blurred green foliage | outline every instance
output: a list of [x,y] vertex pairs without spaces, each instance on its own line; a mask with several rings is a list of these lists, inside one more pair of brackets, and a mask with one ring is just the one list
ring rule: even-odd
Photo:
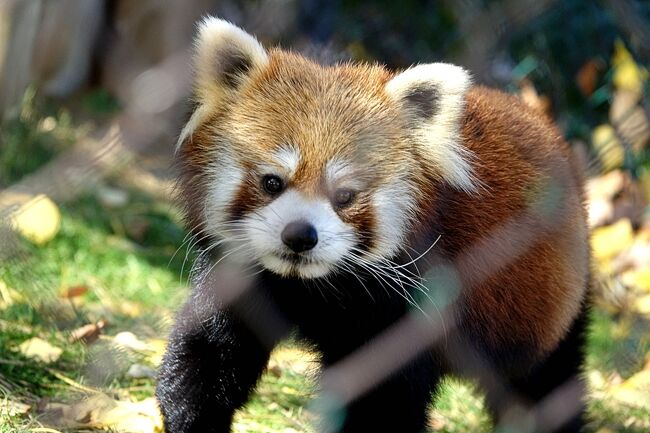
[[36,92],[32,87],[25,94],[19,111],[16,116],[10,117],[0,122],[0,172],[0,188],[8,186],[36,169],[48,161],[58,152],[72,143],[76,134],[70,115],[66,110],[47,109],[42,99],[35,98]]
[[[620,39],[634,52],[634,45],[615,18],[606,1],[565,0],[553,2],[541,14],[523,18],[518,26],[511,17],[491,24],[494,28],[494,50],[489,53],[489,64],[482,65],[486,71],[473,71],[481,81],[515,92],[523,79],[530,80],[539,93],[550,98],[555,117],[567,138],[588,140],[593,127],[606,121],[611,97],[611,69],[610,60],[615,40]],[[398,69],[415,63],[435,61],[453,61],[466,44],[471,42],[469,35],[462,33],[463,12],[479,14],[511,2],[480,0],[463,2],[407,0],[400,2],[381,0],[370,2],[359,0],[341,0],[338,8],[330,7],[336,15],[332,30],[336,40],[356,58],[369,60],[376,59]],[[596,87],[592,94],[584,94],[580,89],[575,76],[590,60],[599,66]],[[644,20],[650,29],[650,2],[636,1],[634,5],[639,19]],[[639,63],[650,60],[638,58]]]

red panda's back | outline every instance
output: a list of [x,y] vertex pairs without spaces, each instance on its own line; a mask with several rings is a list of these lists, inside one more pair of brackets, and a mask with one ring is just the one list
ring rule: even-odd
[[557,129],[544,117],[526,106],[517,98],[500,92],[476,86],[467,93],[465,115],[460,134],[467,148],[473,153],[475,174],[481,186],[476,194],[470,195],[448,190],[438,198],[437,225],[443,229],[440,246],[454,262],[463,281],[462,316],[466,327],[489,348],[527,346],[532,342],[537,356],[552,350],[565,334],[581,307],[588,283],[589,267],[588,233],[582,191],[582,176],[568,146]]

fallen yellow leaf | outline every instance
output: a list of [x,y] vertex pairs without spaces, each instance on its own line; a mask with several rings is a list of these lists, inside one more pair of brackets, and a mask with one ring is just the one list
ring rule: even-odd
[[24,300],[24,296],[16,290],[8,286],[0,279],[0,310],[6,309],[8,307],[16,303]]
[[160,365],[163,356],[167,346],[167,341],[159,339],[151,339],[147,341],[147,348],[149,353],[147,357],[147,360],[156,366]]
[[645,68],[638,65],[635,61],[632,55],[626,47],[623,41],[619,39],[615,41],[614,50],[612,57],[612,64],[614,71],[612,82],[617,89],[625,89],[633,91],[640,94],[642,92],[644,81],[648,79],[648,72]]
[[642,314],[650,315],[650,294],[641,297],[636,300],[634,304],[634,307],[636,311]]
[[605,200],[609,201],[624,188],[627,181],[627,175],[621,170],[614,170],[606,174],[588,179],[585,186],[585,189],[587,193],[588,201],[601,200]]
[[605,124],[596,127],[592,132],[592,144],[598,155],[604,171],[610,171],[620,167],[623,165],[625,154],[624,148],[617,136],[615,130],[611,125]]
[[600,261],[610,260],[633,244],[634,240],[633,228],[629,219],[625,218],[611,225],[599,228],[594,230],[591,238],[591,242],[594,258]]
[[621,275],[621,281],[627,286],[633,287],[640,290],[644,292],[650,293],[650,268],[640,268],[642,269],[633,270],[626,272]]
[[141,340],[133,333],[128,331],[117,333],[114,338],[114,342],[121,346],[131,349],[135,351],[145,351],[150,350],[148,346],[145,342]]
[[609,392],[613,398],[624,404],[634,407],[650,408],[650,371],[644,370],[635,374],[629,378],[620,385],[613,387]]
[[26,357],[38,360],[45,363],[51,363],[58,360],[63,352],[62,349],[52,345],[48,342],[37,337],[32,338],[27,340],[19,346],[19,351]]
[[43,423],[61,428],[109,428],[128,433],[154,433],[162,431],[162,421],[155,398],[149,398],[139,402],[133,402],[117,401],[105,394],[98,393],[82,401],[72,404],[48,403],[41,418]]
[[17,231],[24,237],[36,245],[42,245],[48,242],[55,237],[59,230],[61,221],[61,217],[60,212],[56,204],[46,196],[41,194],[27,200],[12,214],[10,219],[12,228]]

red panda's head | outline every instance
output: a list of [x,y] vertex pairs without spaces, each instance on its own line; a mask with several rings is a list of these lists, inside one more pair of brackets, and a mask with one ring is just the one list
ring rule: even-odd
[[185,169],[183,186],[190,222],[198,236],[206,235],[225,246],[224,251],[233,258],[260,265],[280,275],[316,278],[363,263],[378,263],[392,258],[403,248],[423,202],[429,201],[436,182],[446,182],[469,193],[475,188],[469,156],[457,137],[469,77],[461,68],[445,64],[419,65],[396,75],[379,66],[346,64],[324,67],[298,55],[277,49],[266,51],[254,37],[224,20],[209,18],[202,23],[195,47],[195,111],[180,136],[177,151]]

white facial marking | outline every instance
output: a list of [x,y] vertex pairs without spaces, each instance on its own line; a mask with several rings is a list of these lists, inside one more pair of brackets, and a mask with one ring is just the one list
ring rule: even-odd
[[341,160],[335,159],[328,162],[325,170],[327,181],[330,183],[335,183],[339,179],[343,178],[351,174],[352,168],[350,164]]
[[375,211],[377,227],[376,230],[376,245],[373,249],[373,254],[386,258],[393,256],[398,250],[400,245],[404,245],[404,238],[412,220],[415,203],[415,198],[413,197],[412,190],[406,182],[402,180],[395,180],[390,183],[380,188],[373,196],[373,204]]
[[353,165],[343,160],[337,159],[333,159],[328,162],[325,169],[325,173],[327,182],[330,187],[342,187],[360,190],[362,190],[364,186],[361,178],[355,174]]
[[240,187],[244,177],[244,173],[233,157],[224,152],[218,159],[209,166],[208,173],[209,180],[206,204],[204,213],[208,232],[214,236],[221,237],[226,220],[228,207],[233,203],[235,195]]
[[273,157],[279,166],[283,167],[284,170],[286,170],[288,177],[292,177],[295,173],[298,167],[300,160],[300,153],[298,149],[292,146],[284,146],[274,153]]
[[[296,190],[289,189],[269,204],[254,214],[244,218],[243,222],[249,239],[252,253],[264,267],[281,275],[297,275],[303,278],[315,278],[323,276],[334,270],[337,264],[358,241],[353,228],[342,222],[326,199],[311,199]],[[318,242],[313,249],[300,254],[302,262],[294,263],[285,258],[293,252],[281,241],[281,234],[286,225],[295,221],[305,221],[313,225],[318,234]]]

